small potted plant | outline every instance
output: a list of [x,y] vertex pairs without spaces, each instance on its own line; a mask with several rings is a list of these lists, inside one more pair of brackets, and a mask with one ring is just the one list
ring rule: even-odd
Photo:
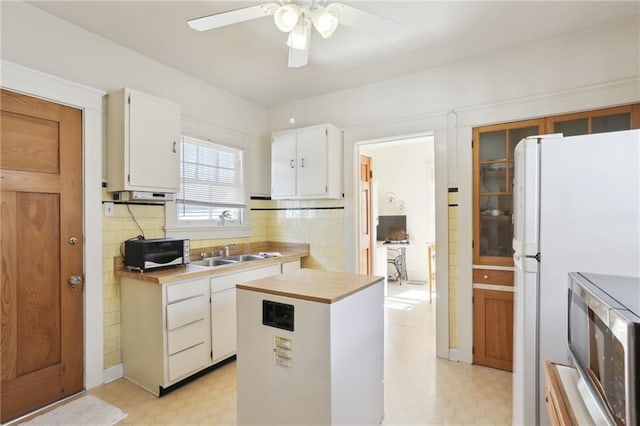
[[220,221],[220,226],[224,226],[225,220],[230,219],[231,219],[231,211],[229,210],[225,210],[218,216]]

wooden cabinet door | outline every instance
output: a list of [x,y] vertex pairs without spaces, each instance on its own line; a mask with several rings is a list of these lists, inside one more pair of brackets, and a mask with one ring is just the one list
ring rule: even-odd
[[480,289],[474,289],[474,310],[473,314],[474,320],[474,364],[505,370],[512,371],[513,355],[513,292],[507,291],[499,291]]

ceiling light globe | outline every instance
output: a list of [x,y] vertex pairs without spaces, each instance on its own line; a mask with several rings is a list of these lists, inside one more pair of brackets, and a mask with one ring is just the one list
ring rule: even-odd
[[274,16],[274,21],[278,29],[284,32],[290,32],[296,25],[299,19],[301,14],[301,10],[297,5],[293,4],[287,4],[280,7],[275,11]]
[[325,39],[329,37],[334,33],[337,28],[338,24],[338,18],[334,14],[330,13],[326,7],[318,6],[312,13],[311,17],[313,25],[321,36]]

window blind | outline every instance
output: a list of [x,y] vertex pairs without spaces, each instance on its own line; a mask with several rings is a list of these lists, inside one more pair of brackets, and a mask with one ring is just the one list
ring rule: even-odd
[[180,155],[180,167],[181,181],[180,190],[176,197],[177,201],[183,205],[200,206],[221,206],[241,208],[246,206],[243,187],[242,158],[243,153],[241,150],[185,136],[182,140]]

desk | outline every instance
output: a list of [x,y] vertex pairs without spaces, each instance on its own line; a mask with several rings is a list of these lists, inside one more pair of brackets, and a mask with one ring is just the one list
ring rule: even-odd
[[408,276],[406,266],[406,248],[413,244],[410,242],[386,242],[382,244],[387,248],[387,253],[391,251],[396,253],[396,255],[390,258],[387,255],[387,262],[393,265],[395,269],[395,275],[388,277],[393,280],[398,280],[401,285],[403,281],[408,281]]

